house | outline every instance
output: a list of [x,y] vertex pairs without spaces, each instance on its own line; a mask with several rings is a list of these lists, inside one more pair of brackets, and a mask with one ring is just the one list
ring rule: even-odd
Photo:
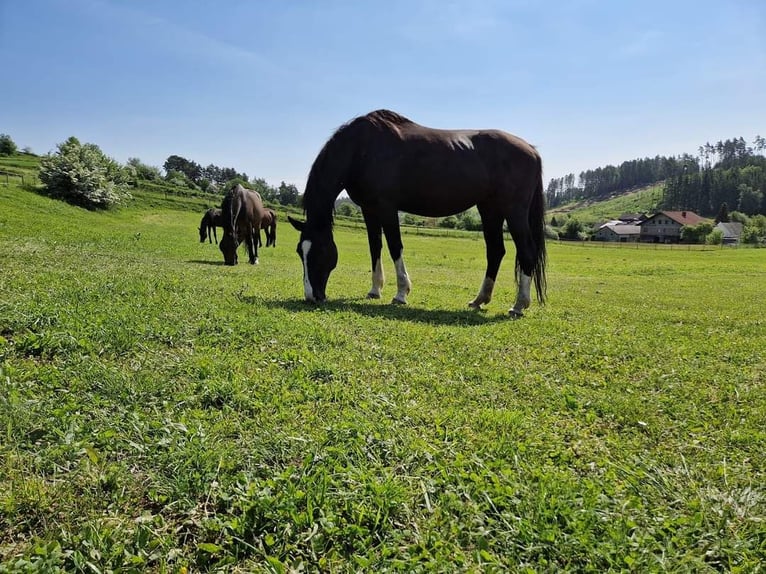
[[594,235],[594,239],[601,241],[624,242],[634,242],[639,241],[641,230],[640,225],[633,225],[610,222],[601,226]]
[[744,227],[742,223],[738,222],[719,222],[714,229],[718,229],[722,231],[723,235],[723,245],[734,245],[739,244]]
[[696,225],[707,220],[691,211],[661,211],[642,222],[640,226],[640,241],[644,242],[659,243],[678,243],[680,240],[681,228],[688,225]]
[[647,219],[646,214],[640,213],[624,213],[619,216],[618,220],[623,223],[636,225],[640,225],[641,222]]

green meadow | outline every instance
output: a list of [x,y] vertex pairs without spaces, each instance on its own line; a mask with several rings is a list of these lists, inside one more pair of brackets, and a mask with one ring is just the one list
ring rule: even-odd
[[382,301],[365,300],[371,278],[364,230],[337,225],[339,264],[328,283],[328,303],[318,307],[304,303],[296,233],[281,210],[276,249],[261,249],[259,266],[224,267],[216,244],[199,244],[197,228],[204,207],[139,193],[131,205],[112,212],[91,212],[43,197],[13,180],[0,183],[0,572],[202,572],[759,572],[766,560],[766,250],[629,247],[549,243],[548,304],[534,305],[516,322],[505,315],[515,296],[511,240],[491,305],[478,313],[467,308],[484,274],[484,244],[479,234],[447,236],[405,234],[405,258],[414,287],[406,307],[388,304],[395,291],[393,265],[386,259],[387,284]]

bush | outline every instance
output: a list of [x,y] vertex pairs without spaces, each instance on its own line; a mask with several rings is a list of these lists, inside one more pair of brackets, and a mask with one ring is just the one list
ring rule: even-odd
[[127,175],[124,169],[114,160],[105,156],[98,146],[87,143],[82,145],[76,137],[70,137],[67,141],[58,145],[58,151],[41,159],[39,176],[49,195],[86,208],[108,208],[123,202],[131,197],[126,186]]
[[17,151],[17,147],[15,143],[9,135],[5,134],[0,134],[0,156],[9,156],[15,154]]
[[559,233],[550,225],[546,225],[544,229],[546,239],[558,240],[559,238]]
[[472,210],[468,210],[458,215],[459,223],[458,221],[458,227],[469,231],[482,231],[482,222],[478,214]]
[[450,215],[440,220],[438,226],[444,228],[455,229],[458,225],[458,220],[456,216]]
[[705,243],[708,245],[722,245],[724,235],[722,230],[718,229],[715,229],[705,237]]
[[584,237],[587,237],[583,224],[575,218],[569,218],[564,226],[561,236],[563,238],[573,240],[583,240]]
[[684,243],[701,243],[705,242],[705,238],[713,231],[713,225],[708,222],[702,222],[696,225],[689,225],[681,227],[680,240]]

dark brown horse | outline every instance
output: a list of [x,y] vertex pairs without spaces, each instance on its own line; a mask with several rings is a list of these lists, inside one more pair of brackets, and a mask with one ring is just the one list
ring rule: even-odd
[[333,204],[341,190],[345,189],[353,201],[361,207],[367,230],[372,267],[372,287],[367,296],[379,299],[384,282],[381,258],[383,233],[397,273],[397,291],[392,303],[405,303],[411,286],[402,255],[403,248],[397,211],[432,217],[456,214],[476,205],[481,217],[486,248],[487,268],[480,290],[469,306],[476,308],[490,302],[500,264],[504,256],[503,225],[507,225],[516,246],[516,271],[518,291],[515,303],[509,312],[518,317],[531,304],[530,285],[534,281],[539,302],[544,303],[546,250],[544,234],[544,204],[541,159],[534,147],[518,137],[498,130],[444,130],[425,127],[389,110],[378,110],[352,120],[338,129],[325,144],[311,167],[303,200],[307,221],[288,220],[301,232],[297,251],[304,265],[304,297],[310,301],[324,301],[328,277],[337,264],[337,251],[332,232]]
[[206,211],[202,218],[199,229],[200,240],[203,244],[207,238],[211,244],[214,236],[216,244],[218,244],[216,229],[216,227],[223,227],[221,215],[221,209],[215,208],[211,208]]
[[[270,208],[264,208],[264,213],[261,222],[261,227],[264,231],[266,236],[266,247],[270,246],[275,247],[276,245],[276,238],[277,216],[276,212]],[[260,237],[259,239],[259,246],[260,244]]]
[[260,195],[256,191],[244,188],[240,183],[224,196],[221,208],[224,232],[219,247],[224,257],[225,265],[234,265],[238,264],[237,249],[241,243],[245,242],[251,264],[258,264],[258,248],[261,222],[264,216],[264,209]]

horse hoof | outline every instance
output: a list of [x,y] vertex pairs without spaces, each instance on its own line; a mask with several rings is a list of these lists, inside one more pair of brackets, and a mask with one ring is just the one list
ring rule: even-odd
[[396,305],[406,305],[407,303],[406,301],[398,299],[396,297],[392,299],[391,304]]
[[518,311],[514,309],[510,309],[508,313],[509,313],[509,316],[513,319],[518,319],[523,317],[524,316],[522,311]]
[[468,303],[468,307],[469,307],[473,309],[480,310],[481,308],[481,304],[474,301],[472,301]]
[[371,292],[366,295],[367,300],[368,299],[380,299],[382,295]]

